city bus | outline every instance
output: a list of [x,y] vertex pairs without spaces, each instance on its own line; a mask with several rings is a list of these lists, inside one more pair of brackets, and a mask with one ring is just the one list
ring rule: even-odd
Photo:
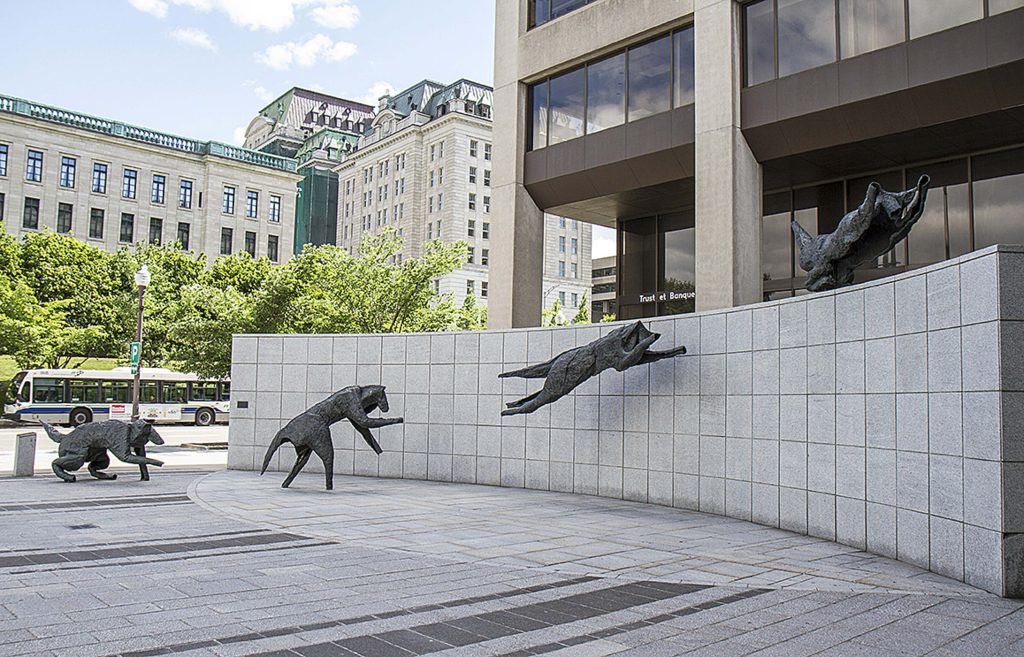
[[[131,419],[133,376],[129,368],[116,368],[112,370],[37,369],[18,372],[9,384],[3,409],[5,418],[24,422],[39,421],[76,426],[90,422],[112,419]],[[142,368],[140,380],[140,418],[159,423],[190,423],[201,426],[227,421],[229,417],[230,384],[228,380],[210,380],[161,368]]]

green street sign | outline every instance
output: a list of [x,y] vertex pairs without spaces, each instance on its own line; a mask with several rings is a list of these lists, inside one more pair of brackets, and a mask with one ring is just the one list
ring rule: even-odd
[[132,365],[130,369],[130,373],[134,376],[138,373],[138,366],[136,365]]
[[141,353],[141,342],[132,342],[130,352],[130,361],[134,375],[134,371],[137,367],[139,365]]

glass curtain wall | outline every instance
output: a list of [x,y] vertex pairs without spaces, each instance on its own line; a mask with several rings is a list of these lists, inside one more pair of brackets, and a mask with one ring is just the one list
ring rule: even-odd
[[765,299],[801,294],[806,274],[798,264],[799,251],[789,226],[794,218],[812,235],[833,231],[841,218],[863,202],[868,184],[878,181],[886,191],[899,191],[914,185],[921,175],[930,175],[931,183],[924,213],[907,238],[891,251],[858,272],[858,282],[956,257],[993,244],[1024,244],[1024,147],[919,165],[796,189],[772,191],[764,195],[762,213],[762,261]]
[[695,224],[693,209],[684,211],[625,221],[619,224],[619,279],[618,319],[631,319],[693,312],[695,308]]
[[530,87],[529,148],[533,150],[598,132],[694,102],[693,41],[693,28],[686,28],[662,36],[536,83]]
[[1024,7],[1024,0],[754,0],[743,7],[744,30],[745,85],[751,86],[834,62],[838,57],[848,58],[893,45],[997,14]]

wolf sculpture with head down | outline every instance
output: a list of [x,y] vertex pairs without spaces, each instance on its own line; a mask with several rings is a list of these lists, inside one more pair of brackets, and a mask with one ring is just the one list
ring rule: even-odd
[[528,414],[563,397],[585,381],[610,368],[621,372],[635,365],[650,363],[686,353],[686,348],[682,346],[663,352],[650,351],[650,346],[660,338],[660,334],[651,332],[638,320],[632,324],[623,326],[588,344],[567,351],[544,363],[500,374],[500,378],[514,377],[525,378],[544,378],[545,382],[541,390],[520,400],[508,403],[501,415]]
[[370,432],[370,428],[378,428],[404,422],[402,418],[370,418],[367,414],[379,409],[386,413],[389,409],[384,385],[350,386],[338,391],[293,419],[276,434],[266,453],[261,473],[265,473],[275,452],[285,442],[290,442],[295,448],[297,457],[292,469],[281,486],[286,489],[305,465],[314,451],[324,463],[327,490],[333,490],[333,468],[334,452],[330,426],[346,418],[362,436],[366,442],[378,455],[382,453],[381,447]]

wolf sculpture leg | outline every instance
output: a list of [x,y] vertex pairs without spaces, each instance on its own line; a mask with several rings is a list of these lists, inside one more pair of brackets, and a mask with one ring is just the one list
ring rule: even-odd
[[310,440],[312,449],[323,461],[325,474],[325,484],[327,490],[333,490],[333,467],[334,451],[329,428],[325,428],[320,431]]
[[294,479],[307,463],[312,452],[311,448],[307,446],[297,446],[296,449],[297,458],[290,472],[282,484],[282,488],[288,488]]
[[90,475],[99,480],[116,480],[117,474],[110,474],[102,471],[110,466],[110,457],[106,450],[104,449],[89,461],[88,468]]
[[84,465],[85,461],[84,457],[80,455],[68,455],[54,460],[52,463],[53,472],[61,479],[66,482],[71,483],[76,482],[76,476],[67,472],[78,470]]

